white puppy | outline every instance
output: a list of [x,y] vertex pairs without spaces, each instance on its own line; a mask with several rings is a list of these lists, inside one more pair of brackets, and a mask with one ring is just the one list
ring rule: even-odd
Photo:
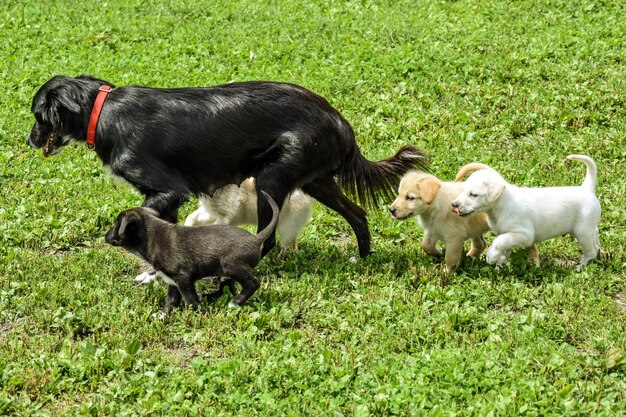
[[463,219],[452,212],[450,205],[454,197],[462,191],[462,183],[456,182],[443,182],[434,176],[420,171],[411,171],[402,178],[400,183],[397,197],[389,209],[393,218],[397,220],[405,220],[417,215],[419,223],[425,231],[421,245],[426,253],[434,257],[442,257],[442,250],[437,245],[438,241],[443,241],[446,246],[445,258],[446,264],[446,272],[450,273],[460,263],[465,240],[470,239],[472,244],[467,256],[477,258],[487,246],[483,236],[489,229],[484,212]]
[[[184,226],[194,226],[211,224],[222,225],[257,225],[257,198],[254,178],[248,178],[239,186],[231,184],[216,190],[213,197],[203,196],[199,199],[200,207],[186,218]],[[297,250],[297,238],[312,216],[312,205],[315,200],[300,190],[295,190],[285,201],[281,209],[277,229],[280,239],[281,250]]]
[[468,172],[475,171],[464,184],[462,193],[457,196],[452,203],[453,210],[460,216],[465,216],[479,212],[486,212],[489,225],[497,236],[487,251],[487,263],[498,266],[505,263],[514,247],[529,247],[537,242],[568,234],[572,234],[582,246],[584,255],[577,269],[579,270],[598,255],[600,248],[598,233],[598,227],[601,211],[600,204],[595,194],[597,171],[596,165],[590,157],[583,155],[569,155],[567,159],[584,162],[587,167],[586,178],[581,186],[537,188],[521,188],[508,183],[492,168],[483,164],[474,163],[463,166],[456,176],[456,180],[463,178]]
[[[214,224],[219,225],[254,225],[258,224],[257,215],[257,198],[254,178],[248,178],[239,186],[233,184],[225,186],[215,191],[213,197],[203,196],[199,198],[200,207],[188,216],[184,222],[184,226],[194,226]],[[280,237],[281,254],[297,249],[297,238],[312,216],[312,206],[315,200],[300,190],[295,190],[285,201],[280,212],[277,230]],[[135,283],[146,284],[155,279],[156,275],[151,272],[145,272],[135,277]]]

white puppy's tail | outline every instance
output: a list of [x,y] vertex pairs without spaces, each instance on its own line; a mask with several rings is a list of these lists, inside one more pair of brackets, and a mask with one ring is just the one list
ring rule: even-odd
[[494,171],[496,171],[494,169],[489,166],[485,164],[479,163],[469,163],[460,168],[455,178],[455,182],[460,180],[466,175],[471,172],[478,170],[483,169]]
[[587,171],[585,179],[581,186],[590,190],[595,193],[597,177],[597,168],[595,163],[593,159],[588,156],[584,155],[568,155],[566,159],[572,160],[576,160],[584,163],[587,167]]

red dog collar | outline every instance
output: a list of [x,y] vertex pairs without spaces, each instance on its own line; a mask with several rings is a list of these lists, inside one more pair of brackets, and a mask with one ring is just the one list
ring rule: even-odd
[[112,92],[112,87],[107,85],[103,85],[99,88],[99,92],[94,103],[88,124],[86,144],[88,150],[93,150],[95,147],[96,128],[103,105],[108,93]]

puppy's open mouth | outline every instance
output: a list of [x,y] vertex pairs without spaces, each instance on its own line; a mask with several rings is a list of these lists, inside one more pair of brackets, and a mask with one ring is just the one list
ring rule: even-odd
[[47,136],[46,141],[42,149],[43,155],[46,158],[53,152],[55,143],[56,143],[58,136],[53,132]]
[[470,215],[473,214],[473,211],[466,212],[462,212],[459,208],[454,207],[450,210],[452,210],[452,212],[461,217],[465,217]]
[[395,213],[391,214],[391,216],[394,220],[405,220],[413,216],[414,214],[415,213],[410,213],[403,215],[402,216]]

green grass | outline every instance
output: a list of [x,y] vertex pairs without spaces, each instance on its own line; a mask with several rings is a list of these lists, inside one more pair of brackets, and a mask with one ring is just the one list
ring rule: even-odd
[[[213,416],[522,415],[626,415],[626,356],[625,309],[615,300],[626,292],[623,166],[626,158],[626,5],[612,1],[431,1],[229,2],[113,0],[101,4],[52,0],[45,2],[0,2],[0,76],[3,85],[0,107],[0,415],[209,415]],[[600,227],[603,255],[580,274],[573,272],[581,250],[571,237],[540,243],[541,269],[528,264],[520,251],[500,272],[482,262],[468,262],[446,281],[442,269],[418,248],[422,232],[414,221],[393,223],[383,205],[369,213],[375,255],[355,265],[347,260],[358,252],[352,232],[340,217],[319,206],[300,240],[300,251],[283,260],[272,252],[257,269],[263,286],[242,309],[227,309],[227,296],[210,306],[207,315],[179,309],[166,324],[150,318],[164,304],[165,286],[135,287],[131,278],[142,269],[134,258],[104,243],[103,236],[119,211],[142,203],[140,194],[107,176],[95,155],[78,145],[48,160],[25,145],[31,125],[30,100],[39,86],[55,74],[75,75],[86,73],[117,83],[162,86],[212,85],[233,80],[269,79],[299,83],[326,97],[352,124],[363,152],[372,160],[390,156],[401,144],[414,143],[431,154],[434,174],[450,180],[462,164],[475,160],[493,165],[513,183],[534,186],[578,184],[585,174],[582,164],[560,162],[568,153],[589,153],[599,165],[598,195],[604,208]],[[194,200],[183,208],[183,216],[194,209]]]

